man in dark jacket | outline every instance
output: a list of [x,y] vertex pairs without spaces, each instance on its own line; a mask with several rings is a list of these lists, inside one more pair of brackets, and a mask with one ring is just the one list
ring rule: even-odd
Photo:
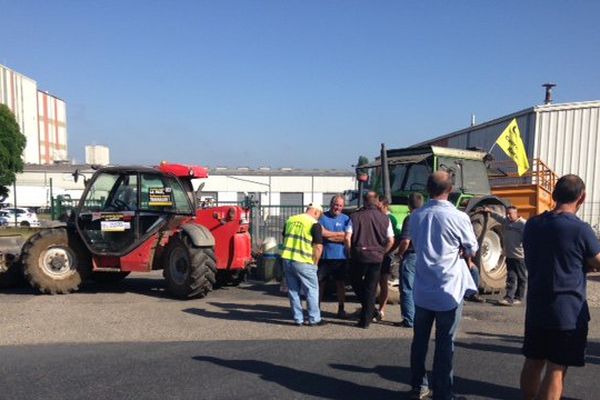
[[385,255],[392,249],[394,242],[394,235],[390,220],[387,216],[378,209],[378,195],[374,192],[367,192],[364,196],[364,208],[351,215],[352,229],[346,236],[346,244],[351,250],[351,276],[354,289],[361,302],[362,306],[358,326],[367,329],[375,313],[376,290],[380,275],[382,262]]

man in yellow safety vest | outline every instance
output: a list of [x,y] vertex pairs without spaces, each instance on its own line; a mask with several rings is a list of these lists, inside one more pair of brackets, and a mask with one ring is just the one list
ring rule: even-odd
[[319,304],[319,286],[317,274],[317,265],[322,253],[322,228],[318,221],[323,211],[322,206],[310,203],[305,213],[292,216],[286,222],[283,234],[284,234],[283,249],[281,255],[283,262],[283,267],[288,288],[288,294],[295,324],[299,326],[304,325],[304,317],[300,297],[300,289],[302,288],[306,294],[308,314],[308,326],[322,325],[326,322],[321,319]]

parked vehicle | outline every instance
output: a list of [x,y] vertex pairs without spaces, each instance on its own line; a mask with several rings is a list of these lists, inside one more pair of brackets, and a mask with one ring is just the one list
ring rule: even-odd
[[9,225],[8,214],[8,213],[0,211],[0,227],[5,227]]
[[37,214],[33,211],[27,208],[20,208],[5,208],[0,211],[3,215],[2,216],[7,218],[8,224],[14,226],[15,224],[15,214],[16,216],[16,225],[23,227],[39,227],[40,223]]
[[486,152],[429,146],[417,148],[395,149],[386,150],[382,144],[381,156],[374,162],[357,167],[357,179],[362,187],[387,195],[391,200],[390,210],[401,223],[408,214],[408,195],[413,192],[420,192],[427,199],[426,186],[428,176],[434,171],[445,170],[453,175],[455,183],[449,201],[469,215],[478,240],[480,249],[475,260],[480,270],[480,285],[483,290],[496,291],[505,288],[507,270],[502,248],[503,234],[500,224],[483,211],[484,207],[494,209],[503,215],[510,202],[492,194],[484,160]]
[[122,279],[132,272],[145,272],[162,269],[168,291],[177,298],[204,297],[217,282],[224,284],[239,284],[252,262],[248,210],[235,206],[229,206],[198,209],[191,181],[197,178],[206,178],[208,174],[206,168],[163,163],[157,167],[108,167],[99,169],[87,183],[82,197],[64,226],[42,230],[29,238],[22,248],[20,259],[25,277],[32,286],[44,293],[55,294],[74,292],[87,277],[102,282],[114,282]]

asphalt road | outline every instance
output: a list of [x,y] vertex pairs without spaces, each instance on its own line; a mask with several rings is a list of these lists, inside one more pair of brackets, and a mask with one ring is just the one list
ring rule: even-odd
[[[322,327],[295,327],[290,322],[287,301],[273,286],[256,284],[216,291],[204,299],[181,302],[166,297],[158,276],[150,275],[139,278],[130,278],[116,287],[87,286],[81,293],[65,296],[34,295],[28,288],[0,293],[3,310],[0,315],[0,399],[272,399],[314,398],[331,399],[404,399],[409,377],[409,351],[411,331],[393,326],[391,322],[399,319],[397,306],[390,306],[388,323],[374,325],[368,330],[353,328],[352,322],[332,319],[334,304],[324,304],[331,323]],[[523,308],[503,308],[488,304],[466,304],[455,356],[455,391],[469,399],[519,399],[518,380],[522,359],[520,354]],[[570,370],[567,378],[566,399],[597,399],[600,386],[600,330],[595,322],[592,326],[587,367]],[[592,308],[593,318],[600,321],[600,310]]]

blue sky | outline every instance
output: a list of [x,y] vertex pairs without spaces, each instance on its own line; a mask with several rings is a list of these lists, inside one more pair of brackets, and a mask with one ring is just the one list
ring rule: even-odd
[[375,156],[382,141],[391,147],[402,147],[468,126],[472,112],[479,123],[543,102],[542,82],[556,81],[555,102],[600,100],[600,1],[252,1],[44,1],[0,0],[0,63],[35,79],[41,89],[49,91],[67,101],[70,157],[82,162],[84,144],[108,144],[112,162],[153,164],[161,160],[216,166],[350,168],[360,155]]

